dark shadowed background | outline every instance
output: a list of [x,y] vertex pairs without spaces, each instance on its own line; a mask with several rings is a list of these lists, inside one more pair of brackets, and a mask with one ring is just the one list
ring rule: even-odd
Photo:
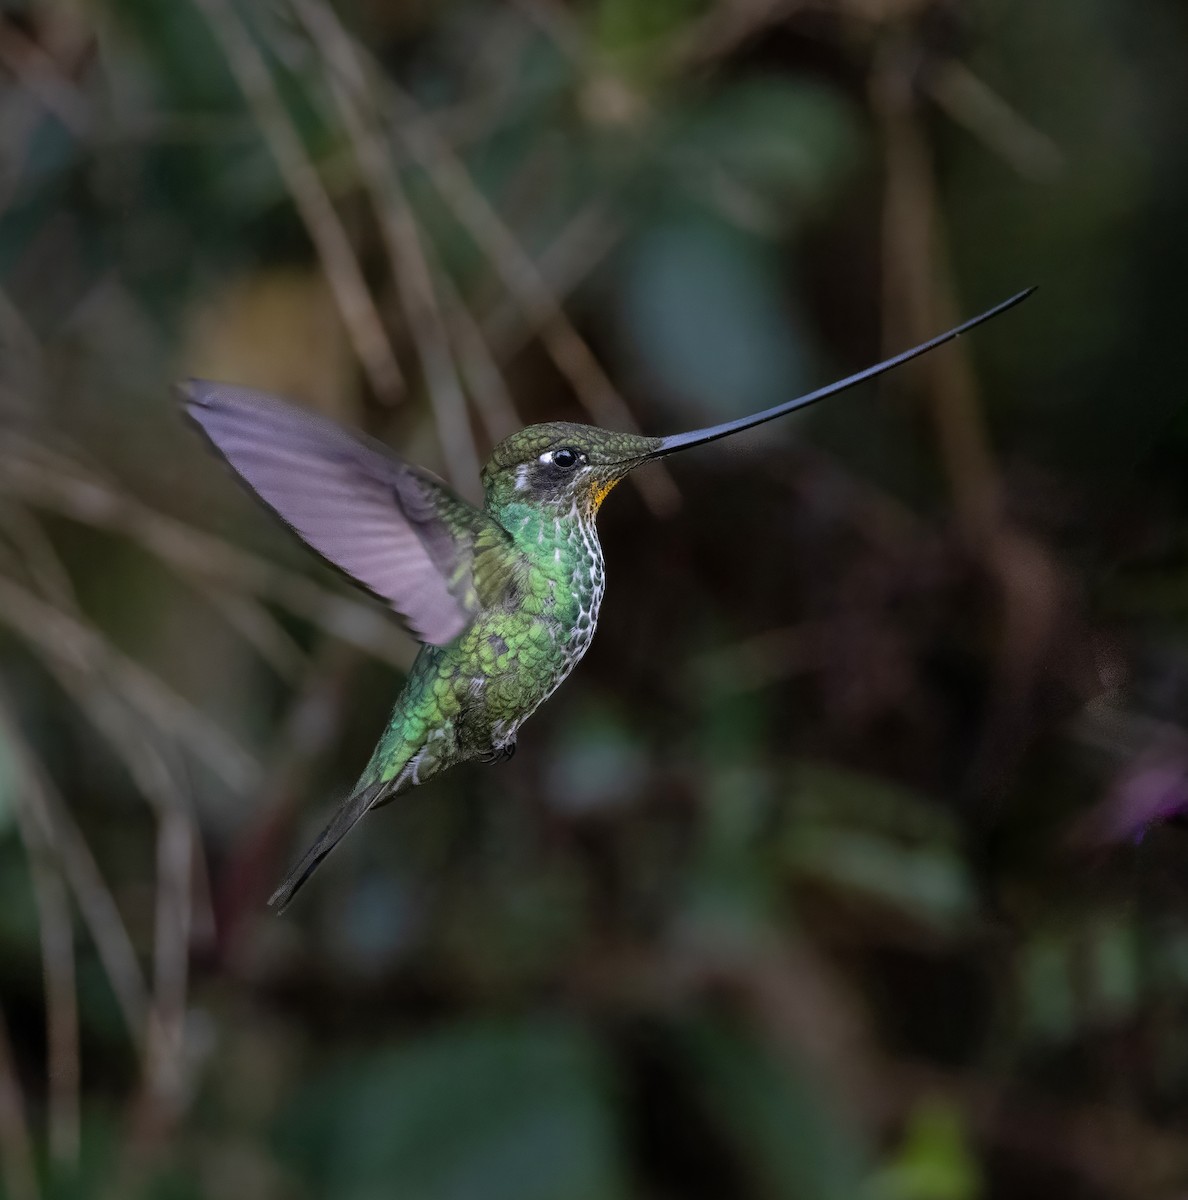
[[[1184,1198],[1188,1186],[1188,831],[1188,562],[1184,332],[1188,324],[1188,11],[1175,0],[95,0],[4,0],[0,25],[0,1186],[4,1200],[978,1200]],[[177,414],[170,381],[191,373],[269,387],[370,432],[475,496],[478,466],[495,440],[529,420],[572,419],[660,434],[749,413],[908,346],[1034,282],[1038,296],[949,350],[807,414],[672,460],[617,491],[600,520],[610,583],[594,648],[569,682],[523,730],[513,764],[462,767],[368,819],[279,920],[263,901],[368,757],[415,648],[378,606],[325,569],[250,499]]]

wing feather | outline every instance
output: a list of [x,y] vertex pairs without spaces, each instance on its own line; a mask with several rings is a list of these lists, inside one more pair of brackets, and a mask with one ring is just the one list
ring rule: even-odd
[[179,387],[188,414],[253,491],[315,551],[394,608],[422,641],[444,645],[464,629],[482,603],[489,603],[510,577],[510,538],[498,523],[463,500],[430,474],[402,461],[376,443],[363,440],[327,420],[267,393],[211,381],[191,380]]

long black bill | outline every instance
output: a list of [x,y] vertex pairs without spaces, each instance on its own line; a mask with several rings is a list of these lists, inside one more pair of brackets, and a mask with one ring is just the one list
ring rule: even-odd
[[710,427],[662,438],[659,448],[647,457],[660,457],[676,451],[714,441],[801,409],[859,385],[937,348],[1012,308],[1030,296],[1037,289],[1032,286],[951,330],[915,347],[839,381],[761,412]]

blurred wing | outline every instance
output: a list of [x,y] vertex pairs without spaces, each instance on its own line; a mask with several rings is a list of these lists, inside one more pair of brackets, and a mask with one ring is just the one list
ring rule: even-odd
[[467,626],[482,601],[500,589],[511,569],[510,538],[494,520],[461,499],[432,475],[397,459],[377,443],[368,443],[331,422],[266,393],[220,383],[192,379],[179,387],[187,411],[230,464],[270,508],[319,554],[390,605],[423,641],[444,645]]

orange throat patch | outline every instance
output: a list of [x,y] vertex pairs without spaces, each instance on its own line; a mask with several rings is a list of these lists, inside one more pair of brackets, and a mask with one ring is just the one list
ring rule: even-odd
[[605,499],[618,483],[620,479],[613,479],[608,481],[601,481],[593,485],[587,494],[587,500],[588,510],[591,516],[596,515]]

